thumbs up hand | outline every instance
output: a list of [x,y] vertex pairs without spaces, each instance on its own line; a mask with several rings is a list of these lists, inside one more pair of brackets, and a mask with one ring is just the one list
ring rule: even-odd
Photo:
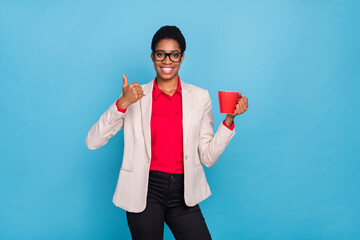
[[142,88],[139,83],[135,82],[128,85],[128,82],[126,77],[123,73],[123,82],[122,89],[123,93],[118,102],[118,107],[122,109],[126,109],[127,107],[141,99],[143,96],[143,92]]

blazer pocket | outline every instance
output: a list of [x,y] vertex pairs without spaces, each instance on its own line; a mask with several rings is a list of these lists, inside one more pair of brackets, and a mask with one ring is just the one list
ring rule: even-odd
[[194,163],[194,167],[197,167],[202,165],[202,163],[201,163],[199,158],[195,158]]

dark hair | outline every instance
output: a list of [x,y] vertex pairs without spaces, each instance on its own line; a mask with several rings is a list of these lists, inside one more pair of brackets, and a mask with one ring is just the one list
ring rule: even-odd
[[159,42],[164,39],[172,39],[178,42],[179,46],[181,50],[181,53],[184,53],[186,48],[186,44],[185,39],[179,28],[178,28],[175,26],[167,26],[169,25],[161,27],[158,31],[157,31],[153,37],[152,41],[151,46],[152,51],[154,52],[156,47],[158,43]]

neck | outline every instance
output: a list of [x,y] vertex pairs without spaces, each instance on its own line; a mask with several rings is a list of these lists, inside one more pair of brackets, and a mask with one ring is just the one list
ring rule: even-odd
[[157,87],[161,90],[165,92],[171,92],[176,90],[178,86],[178,75],[175,76],[175,77],[171,79],[167,79],[165,80],[157,76],[156,81]]

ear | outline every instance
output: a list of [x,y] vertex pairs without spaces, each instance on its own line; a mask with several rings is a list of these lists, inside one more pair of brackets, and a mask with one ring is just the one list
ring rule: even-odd
[[152,54],[151,52],[151,58],[154,63],[154,61],[153,52]]
[[182,63],[183,62],[185,55],[183,53],[180,63]]

